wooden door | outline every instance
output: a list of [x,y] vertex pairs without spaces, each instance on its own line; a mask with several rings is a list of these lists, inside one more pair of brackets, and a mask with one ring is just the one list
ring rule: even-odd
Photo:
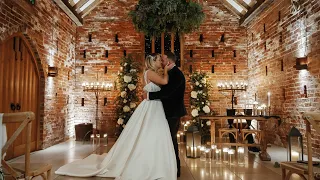
[[[0,113],[9,113],[16,112],[31,111],[36,114],[36,120],[32,123],[31,152],[37,149],[37,140],[39,125],[38,117],[39,111],[39,75],[37,66],[33,55],[25,39],[21,36],[14,36],[0,44]],[[6,159],[10,159],[24,154],[26,139],[26,130],[24,130],[15,141],[7,152]],[[20,124],[19,123],[7,125],[7,132],[8,138],[11,137]]]

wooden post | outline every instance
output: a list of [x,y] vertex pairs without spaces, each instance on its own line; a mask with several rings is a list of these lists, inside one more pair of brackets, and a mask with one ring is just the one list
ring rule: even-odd
[[165,37],[164,33],[161,33],[161,55],[164,55],[164,39]]
[[184,64],[185,66],[184,59],[184,34],[180,34],[180,54],[181,66],[181,70],[184,70]]
[[155,53],[155,37],[152,37],[151,48],[151,52],[154,53]]
[[311,135],[311,130],[310,123],[307,119],[305,122],[306,122],[307,144],[308,160],[308,178],[309,180],[313,180],[314,179],[313,170],[312,154],[312,150]]
[[30,173],[30,157],[31,135],[32,126],[32,122],[29,122],[27,126],[26,140],[26,144],[25,159],[25,175],[26,179],[29,179]]
[[174,33],[171,33],[171,52],[174,53],[174,41],[175,37]]

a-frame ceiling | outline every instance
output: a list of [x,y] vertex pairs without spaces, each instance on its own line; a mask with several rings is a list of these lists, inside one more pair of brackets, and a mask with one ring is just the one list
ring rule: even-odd
[[[220,0],[223,5],[239,18],[239,21],[240,25],[244,26],[246,25],[259,14],[275,0]],[[54,0],[67,15],[80,27],[83,23],[83,18],[99,4],[104,0]]]

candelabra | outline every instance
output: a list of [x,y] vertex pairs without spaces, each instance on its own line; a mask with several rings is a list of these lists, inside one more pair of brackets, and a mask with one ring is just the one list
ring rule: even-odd
[[226,82],[222,83],[218,83],[218,87],[219,91],[231,91],[232,99],[231,97],[232,109],[234,109],[234,97],[235,91],[246,91],[247,89],[247,85],[248,87],[247,83],[242,83],[244,82],[238,83],[239,82],[232,83],[234,82],[227,83],[229,82]]
[[[98,102],[100,92],[111,91],[112,87],[113,87],[112,83],[110,83],[98,82],[98,74],[97,76],[97,81],[95,82],[90,82],[92,83],[84,82],[83,85],[82,83],[83,91],[88,92],[93,92],[95,93],[96,101],[96,111],[95,116],[96,126],[96,130],[98,130],[99,117],[98,112],[98,107],[99,103]],[[89,133],[88,131],[87,135]]]

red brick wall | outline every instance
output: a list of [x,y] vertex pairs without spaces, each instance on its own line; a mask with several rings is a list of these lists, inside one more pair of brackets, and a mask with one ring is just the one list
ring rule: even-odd
[[[142,40],[142,35],[136,32],[130,18],[128,16],[128,12],[133,8],[137,1],[116,1],[104,1],[85,17],[83,26],[77,28],[77,37],[76,41],[77,45],[76,50],[76,87],[74,93],[74,97],[76,102],[75,107],[74,120],[76,124],[86,122],[91,122],[95,124],[95,119],[96,99],[93,92],[83,92],[81,85],[84,82],[89,82],[96,81],[97,73],[99,76],[99,80],[106,82],[113,83],[117,81],[117,74],[120,70],[120,62],[125,50],[127,54],[134,54],[138,56],[137,61],[141,60],[141,54],[143,51],[144,43]],[[118,90],[113,90],[109,92],[101,92],[99,99],[99,107],[98,114],[100,121],[101,130],[108,133],[109,136],[114,136],[116,128],[116,106],[115,101],[118,94]],[[115,42],[115,35],[118,34],[119,43]],[[108,104],[104,107],[104,98],[107,98]],[[84,106],[81,106],[81,99],[84,98],[85,102]],[[89,34],[92,34],[92,42],[89,42]],[[83,51],[86,50],[86,58],[83,57]],[[105,66],[107,66],[108,72],[104,74]],[[108,58],[105,57],[106,50],[108,50]],[[84,66],[84,74],[81,73],[82,66]]]
[[[41,146],[44,148],[60,142],[69,137],[73,130],[72,122],[70,122],[69,112],[73,102],[69,100],[69,104],[67,104],[69,95],[73,90],[73,80],[72,71],[74,64],[76,26],[51,0],[40,0],[33,6],[26,0],[0,0],[0,41],[5,39],[12,34],[19,32],[23,32],[31,45],[36,56],[40,69],[41,78],[40,97],[42,98],[40,104],[41,108],[40,117],[41,126],[40,131]],[[47,73],[48,65],[58,67],[59,73],[58,77],[47,77]],[[52,57],[49,53],[50,49],[55,53]],[[71,73],[68,79],[68,72]]]
[[[102,3],[89,14],[85,19],[84,26],[77,28],[76,67],[76,87],[74,95],[76,102],[74,120],[76,123],[89,122],[95,122],[95,97],[93,93],[82,91],[81,83],[94,80],[97,72],[99,73],[99,78],[108,82],[112,82],[116,81],[116,75],[120,68],[119,62],[123,54],[124,49],[129,53],[140,53],[144,52],[144,48],[143,35],[136,32],[130,19],[127,14],[134,6],[137,1],[107,1]],[[213,2],[204,4],[206,16],[205,23],[194,33],[185,35],[185,50],[184,54],[185,62],[184,66],[185,68],[184,72],[188,81],[189,69],[189,65],[193,65],[193,71],[206,71],[210,77],[209,79],[213,86],[210,99],[212,108],[216,111],[225,112],[225,108],[231,104],[231,94],[225,93],[227,97],[217,92],[217,82],[224,80],[247,80],[246,28],[239,26],[238,19],[227,10],[221,3]],[[114,135],[116,123],[115,104],[113,104],[119,91],[111,91],[113,92],[101,93],[99,100],[99,116],[101,124],[101,129],[110,135]],[[189,105],[190,87],[188,82],[185,98],[185,103],[190,113]],[[107,106],[103,106],[103,97],[107,97],[109,102]],[[220,39],[223,32],[225,35],[225,42],[220,44]],[[109,58],[104,58],[105,50],[109,50]],[[200,34],[203,34],[204,42],[200,43],[199,38]],[[215,64],[215,73],[211,74],[211,66]],[[114,42],[116,33],[119,37],[119,43]],[[237,65],[237,73],[233,73],[233,65]],[[104,75],[104,66],[108,66],[108,73]],[[85,106],[81,106],[81,98],[85,98]],[[92,33],[92,42],[88,42],[89,33]],[[211,50],[215,50],[215,57],[211,58]],[[233,58],[233,50],[237,50],[237,57]],[[84,66],[85,73],[81,75],[81,66]],[[193,59],[189,55],[189,50],[193,50]],[[86,50],[86,58],[83,58],[83,50]],[[184,119],[192,119],[189,116]]]
[[[305,123],[302,117],[302,112],[319,110],[320,106],[319,92],[320,58],[320,33],[319,29],[320,19],[320,2],[317,0],[307,0],[302,4],[301,11],[295,14],[290,14],[290,0],[277,1],[248,26],[248,44],[249,86],[250,90],[249,92],[252,98],[257,92],[258,102],[267,103],[267,92],[270,91],[271,95],[272,114],[282,115],[282,125],[276,131],[276,136],[273,130],[269,132],[270,142],[278,144],[286,145],[286,136],[291,126],[296,126],[301,132],[305,132]],[[297,70],[293,67],[296,62],[296,57],[303,57],[305,50],[310,62],[307,70]],[[319,134],[313,134],[314,137],[312,143],[315,151],[315,155],[319,155],[320,151]],[[307,86],[307,98],[304,93],[304,86]],[[281,72],[281,61],[283,61],[284,66]],[[266,65],[268,69],[268,75],[266,75]],[[282,33],[282,42],[280,42],[280,36]],[[264,23],[266,28],[266,32],[264,32]],[[280,22],[279,19],[279,11],[280,13]]]

